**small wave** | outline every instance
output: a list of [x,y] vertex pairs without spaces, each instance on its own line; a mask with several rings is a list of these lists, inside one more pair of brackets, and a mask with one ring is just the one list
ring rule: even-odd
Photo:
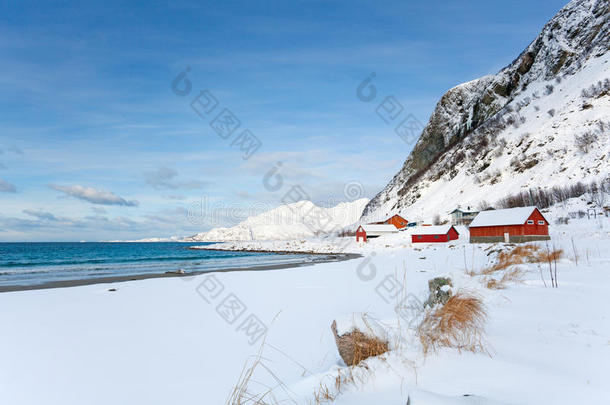
[[88,259],[84,260],[38,261],[27,262],[21,261],[9,261],[0,263],[0,268],[22,267],[51,266],[82,265],[88,264],[117,263],[159,262],[176,261],[201,260],[212,260],[252,256],[247,252],[232,252],[227,254],[216,254],[203,257],[198,255],[178,256],[145,257],[135,258],[118,258]]

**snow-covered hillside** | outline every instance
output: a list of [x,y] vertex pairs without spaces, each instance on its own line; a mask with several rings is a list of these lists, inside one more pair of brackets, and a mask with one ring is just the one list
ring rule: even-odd
[[610,177],[610,21],[610,2],[606,0],[573,0],[544,27],[542,32],[517,59],[496,75],[484,77],[458,86],[448,91],[439,102],[413,151],[398,174],[365,208],[362,220],[376,220],[392,213],[399,213],[409,219],[428,219],[437,214],[445,214],[457,205],[477,207],[483,201],[493,204],[500,199],[530,187],[548,187],[603,180]]
[[262,240],[282,240],[309,237],[324,234],[330,231],[345,228],[357,222],[369,200],[364,198],[350,202],[344,202],[330,208],[320,207],[309,201],[303,201],[281,206],[256,216],[251,217],[233,227],[227,228],[215,228],[209,231],[195,235],[185,239],[187,241],[239,241]]

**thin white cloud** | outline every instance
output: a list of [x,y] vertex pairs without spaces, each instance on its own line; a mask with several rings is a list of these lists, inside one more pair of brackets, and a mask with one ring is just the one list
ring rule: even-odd
[[92,206],[91,209],[94,213],[99,214],[104,214],[108,211],[102,207],[100,207]]
[[134,206],[138,206],[140,202],[133,200],[127,200],[109,191],[96,189],[92,187],[88,187],[80,185],[66,186],[51,184],[48,186],[55,190],[62,192],[67,195],[75,198],[87,201],[94,204],[105,205]]
[[157,189],[198,189],[203,187],[205,183],[196,180],[186,181],[181,181],[175,180],[179,173],[175,170],[167,167],[160,167],[154,171],[144,172],[145,181],[150,185]]
[[58,221],[59,219],[53,214],[45,211],[28,209],[24,209],[22,212],[27,215],[34,217],[40,220],[49,221]]
[[15,185],[2,179],[0,179],[0,192],[13,192],[13,193],[17,191],[17,189]]

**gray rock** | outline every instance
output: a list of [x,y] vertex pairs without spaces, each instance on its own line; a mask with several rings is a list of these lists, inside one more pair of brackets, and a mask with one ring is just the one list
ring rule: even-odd
[[430,295],[424,304],[425,307],[428,306],[432,307],[439,304],[444,305],[449,299],[452,295],[452,291],[449,287],[453,287],[451,279],[447,277],[437,277],[432,279],[428,281]]

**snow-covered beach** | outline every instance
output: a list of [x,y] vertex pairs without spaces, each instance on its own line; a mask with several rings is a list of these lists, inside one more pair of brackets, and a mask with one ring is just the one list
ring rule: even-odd
[[[605,300],[609,264],[610,228],[606,216],[595,220],[584,219],[553,227],[552,246],[564,249],[565,257],[558,262],[559,288],[544,287],[537,264],[525,264],[523,280],[498,290],[486,288],[483,276],[467,275],[489,266],[499,245],[469,245],[463,239],[449,244],[412,246],[406,241],[376,239],[359,259],[269,272],[233,272],[182,278],[148,280],[0,294],[1,321],[6,327],[0,337],[0,348],[2,360],[0,402],[14,404],[200,403],[223,404],[238,381],[245,362],[252,362],[262,345],[262,362],[255,371],[248,390],[260,393],[269,390],[280,403],[316,403],[315,394],[326,386],[337,404],[404,403],[456,403],[603,403],[610,392],[605,382],[610,374],[610,326]],[[489,311],[486,332],[487,354],[444,349],[424,356],[405,315],[399,319],[395,310],[396,302],[389,279],[404,279],[405,292],[423,303],[426,297],[428,280],[439,275],[452,277],[455,289],[467,289],[481,295]],[[381,358],[371,358],[351,371],[358,378],[335,389],[336,376],[349,370],[341,363],[330,327],[333,320],[367,313],[400,339],[400,344]],[[266,338],[241,325],[247,319],[258,319],[266,332]],[[236,319],[226,310],[227,296],[243,304]],[[549,283],[545,267],[542,274]]]

